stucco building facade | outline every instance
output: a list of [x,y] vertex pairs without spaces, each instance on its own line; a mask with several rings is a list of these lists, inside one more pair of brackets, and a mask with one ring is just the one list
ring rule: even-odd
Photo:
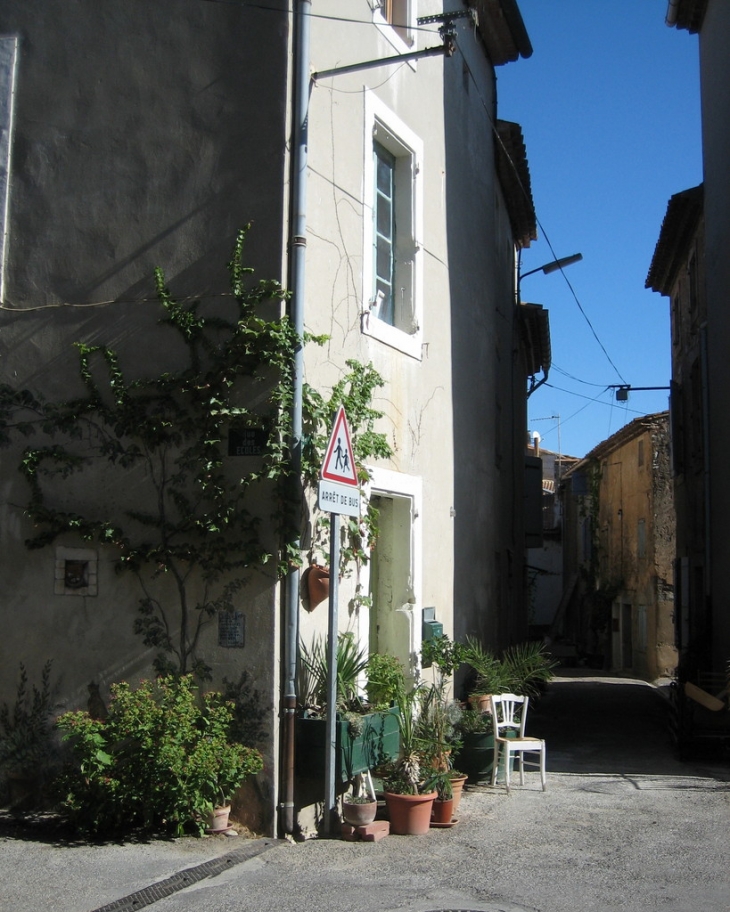
[[[151,6],[83,0],[71,9],[11,0],[0,7],[3,230],[0,372],[3,383],[55,399],[82,392],[73,342],[110,345],[130,375],[175,368],[180,352],[167,344],[155,301],[153,271],[160,265],[175,296],[213,306],[228,293],[227,261],[239,226],[252,222],[244,256],[260,277],[277,279],[292,292],[287,307],[300,330],[328,337],[323,346],[307,346],[296,368],[302,380],[325,393],[342,378],[348,358],[374,367],[386,381],[373,402],[393,454],[372,463],[367,494],[380,509],[380,532],[373,558],[341,582],[340,630],[352,632],[365,650],[391,651],[416,670],[424,607],[431,607],[451,637],[475,636],[494,649],[523,638],[527,630],[523,501],[527,379],[542,367],[547,315],[526,314],[515,299],[515,252],[536,236],[524,142],[517,123],[497,118],[495,69],[532,53],[515,0],[476,0],[455,5],[465,17],[445,24],[437,2],[351,3],[345,20],[335,0],[256,6],[162,1]],[[59,708],[84,706],[89,682],[135,681],[151,673],[152,653],[132,630],[140,595],[133,579],[115,574],[119,553],[104,544],[63,536],[44,549],[28,551],[27,492],[16,469],[24,442],[13,438],[2,459],[0,611],[4,628],[0,699],[12,697],[19,659],[33,672],[52,657]],[[268,567],[255,568],[234,601],[242,636],[226,639],[214,618],[202,625],[198,649],[218,683],[249,671],[272,721],[251,824],[264,831],[292,831],[297,800],[286,772],[296,648],[327,632],[327,607],[306,611],[296,568],[282,581]],[[113,483],[102,471],[74,494],[87,505],[111,499],[118,507],[136,482],[133,474]],[[86,565],[84,586],[58,586],[70,562]],[[301,553],[305,563],[311,555],[307,523],[302,521]],[[233,478],[243,465],[234,454],[224,469]]]

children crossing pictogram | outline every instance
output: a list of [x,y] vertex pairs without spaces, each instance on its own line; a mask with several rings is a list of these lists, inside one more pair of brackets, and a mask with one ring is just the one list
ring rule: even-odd
[[344,407],[340,406],[335,419],[333,429],[322,466],[321,477],[325,480],[358,487],[358,482],[349,429]]

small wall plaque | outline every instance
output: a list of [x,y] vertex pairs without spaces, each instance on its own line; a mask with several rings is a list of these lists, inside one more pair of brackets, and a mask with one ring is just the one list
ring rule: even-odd
[[242,612],[222,610],[218,614],[218,646],[224,648],[243,648],[245,644],[245,618]]
[[267,446],[268,434],[266,430],[253,428],[246,428],[242,429],[230,429],[228,439],[228,456],[262,456],[265,452]]

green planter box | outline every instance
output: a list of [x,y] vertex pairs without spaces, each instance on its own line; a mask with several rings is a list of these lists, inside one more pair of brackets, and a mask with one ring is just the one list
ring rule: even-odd
[[[463,735],[462,746],[455,758],[454,767],[467,775],[469,783],[474,783],[491,780],[494,757],[494,734],[490,733],[471,733]],[[507,737],[514,737],[513,733],[508,733]],[[503,766],[499,774],[503,775]],[[514,756],[512,761],[514,769]]]
[[[374,713],[363,716],[363,731],[353,739],[350,733],[350,722],[338,717],[336,725],[336,775],[344,783],[355,775],[376,767],[387,760],[397,756],[399,747],[398,711],[394,707],[383,713]],[[296,771],[298,775],[310,778],[324,777],[325,763],[326,719],[305,717],[297,718],[296,733]]]

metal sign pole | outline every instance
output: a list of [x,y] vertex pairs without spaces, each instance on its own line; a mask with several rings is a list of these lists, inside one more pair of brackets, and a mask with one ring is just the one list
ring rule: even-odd
[[337,703],[337,652],[338,630],[338,572],[340,556],[340,513],[330,513],[330,576],[327,663],[327,711],[325,773],[325,792],[324,829],[325,835],[330,835],[335,811],[336,743]]

